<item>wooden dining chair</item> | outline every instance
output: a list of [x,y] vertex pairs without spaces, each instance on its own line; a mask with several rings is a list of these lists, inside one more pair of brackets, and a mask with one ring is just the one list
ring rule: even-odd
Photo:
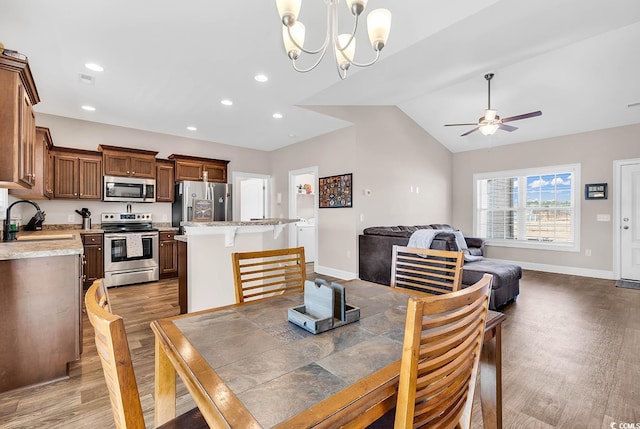
[[[100,358],[106,383],[108,388],[115,425],[117,429],[145,429],[145,424],[141,404],[124,325],[123,318],[112,313],[107,291],[102,278],[95,281],[87,291],[85,297],[85,304],[89,320],[94,328],[96,349]],[[194,409],[158,427],[163,429],[176,428],[209,428],[198,408]]]
[[462,290],[446,294],[421,298],[412,297],[408,303],[407,315],[399,381],[394,428],[399,429],[419,427],[432,428],[469,428],[474,393],[490,293],[493,277],[486,273],[479,282]]
[[446,293],[459,290],[461,285],[462,277],[462,267],[464,263],[464,252],[416,248],[394,245],[392,252],[391,287],[401,287],[427,293],[436,294]]
[[306,274],[304,247],[291,248],[249,252],[237,252],[232,254],[236,299],[237,303],[265,298],[276,295],[287,295],[303,292]]

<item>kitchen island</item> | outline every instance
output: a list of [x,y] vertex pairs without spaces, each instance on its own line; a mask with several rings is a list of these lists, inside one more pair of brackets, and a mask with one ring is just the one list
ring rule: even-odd
[[82,320],[81,315],[82,285],[81,280],[83,247],[78,230],[72,231],[59,231],[18,234],[19,238],[29,237],[33,240],[0,243],[0,366],[2,372],[0,379],[0,393],[25,386],[52,381],[68,376],[68,363],[80,358],[82,341]]
[[297,222],[297,219],[263,219],[252,221],[180,222],[186,235],[176,235],[175,239],[179,241],[179,271],[181,312],[192,312],[236,303],[231,254],[235,252],[257,251],[283,248],[287,247],[283,231],[288,224]]

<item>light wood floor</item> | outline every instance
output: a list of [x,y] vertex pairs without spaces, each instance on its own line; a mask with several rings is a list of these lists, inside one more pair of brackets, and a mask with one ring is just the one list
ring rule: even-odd
[[[613,281],[526,271],[521,284],[521,296],[517,302],[503,309],[508,317],[504,324],[503,344],[504,428],[609,428],[611,422],[640,422],[640,291],[616,288]],[[114,428],[102,373],[93,342],[93,331],[85,316],[84,337],[84,353],[81,360],[70,365],[70,378],[46,385],[0,394],[0,428]],[[155,283],[110,289],[114,311],[124,317],[147,425],[153,428],[153,335],[149,327],[150,320],[177,314],[177,281],[162,281]],[[184,387],[179,383],[178,411],[182,412],[194,406]],[[473,421],[474,429],[482,426],[476,406]]]

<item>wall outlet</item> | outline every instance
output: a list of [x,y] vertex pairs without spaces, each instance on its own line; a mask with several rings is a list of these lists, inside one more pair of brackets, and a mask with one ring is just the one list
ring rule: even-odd
[[610,215],[608,214],[597,214],[597,221],[604,222],[609,222],[610,220]]
[[68,215],[67,222],[70,223],[74,223],[75,219],[75,215]]
[[351,258],[351,251],[349,250],[347,250],[346,254],[346,258],[349,259]]
[[162,220],[163,222],[167,222],[168,220],[168,216],[166,214],[162,214]]
[[360,214],[359,218],[360,220],[360,222],[364,222],[364,214]]
[[592,250],[590,249],[585,249],[585,256],[589,257],[592,256]]

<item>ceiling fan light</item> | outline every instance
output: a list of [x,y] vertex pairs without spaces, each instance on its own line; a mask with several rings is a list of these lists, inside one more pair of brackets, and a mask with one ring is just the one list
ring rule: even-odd
[[283,25],[282,30],[283,39],[285,50],[290,59],[294,60],[297,59],[301,51],[300,47],[304,46],[305,34],[305,26],[301,22],[297,21],[292,26],[288,27]]
[[489,135],[493,135],[497,130],[499,128],[499,124],[486,124],[488,125],[483,125],[479,127],[480,132],[485,136]]
[[301,0],[276,0],[277,7],[282,23],[286,26],[292,26],[295,22],[299,14],[300,9],[301,5]]
[[355,52],[356,46],[356,42],[355,38],[352,38],[350,34],[340,34],[338,37],[337,44],[335,47],[335,51],[336,59],[341,70],[347,70],[353,60]]
[[366,7],[367,3],[368,0],[346,0],[346,3],[348,8],[352,13],[352,14],[357,16],[359,15],[363,12]]
[[367,24],[369,39],[372,46],[375,51],[380,51],[386,44],[389,36],[391,23],[391,12],[386,9],[375,9],[367,15]]

